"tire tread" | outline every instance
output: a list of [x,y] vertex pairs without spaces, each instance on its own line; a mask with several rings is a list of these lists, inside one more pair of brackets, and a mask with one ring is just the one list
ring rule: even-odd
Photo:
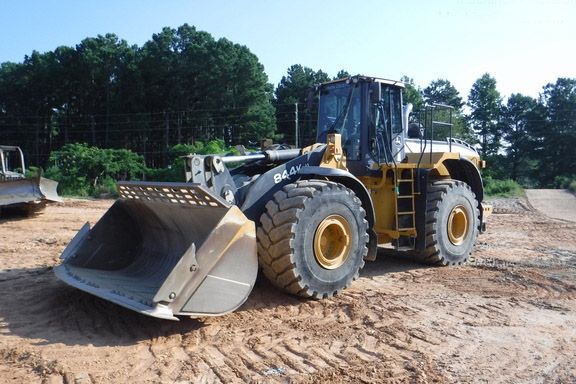
[[367,233],[359,238],[360,245],[363,245],[362,259],[358,268],[340,289],[329,292],[319,292],[313,290],[303,282],[294,260],[294,235],[307,200],[329,190],[340,190],[354,197],[353,202],[358,205],[362,215],[364,228],[368,229],[368,223],[365,218],[365,213],[360,201],[351,190],[335,182],[319,180],[300,180],[286,186],[282,190],[275,193],[273,197],[266,205],[266,210],[261,217],[261,222],[257,232],[259,261],[264,274],[271,283],[278,288],[292,294],[304,297],[319,299],[335,295],[341,290],[349,286],[353,280],[358,278],[360,269],[364,266],[364,258],[368,251],[367,245],[368,237]]

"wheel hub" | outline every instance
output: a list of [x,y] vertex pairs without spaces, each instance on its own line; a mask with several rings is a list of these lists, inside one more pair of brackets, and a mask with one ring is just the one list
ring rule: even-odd
[[469,220],[467,212],[462,204],[454,207],[450,213],[448,220],[447,230],[449,239],[452,244],[457,245],[461,245],[464,241],[468,232],[469,226]]
[[343,217],[339,215],[330,215],[323,220],[317,228],[314,237],[314,252],[316,260],[323,268],[330,269],[335,269],[341,266],[349,256],[351,248],[351,229],[347,220]]

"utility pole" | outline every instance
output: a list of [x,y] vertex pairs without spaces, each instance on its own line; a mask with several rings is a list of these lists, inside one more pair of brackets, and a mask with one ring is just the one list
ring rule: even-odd
[[298,148],[299,148],[299,131],[298,112],[298,104],[296,101],[295,106],[295,147]]

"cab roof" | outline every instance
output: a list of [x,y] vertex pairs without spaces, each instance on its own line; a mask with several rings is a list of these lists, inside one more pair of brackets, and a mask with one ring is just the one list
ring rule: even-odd
[[375,82],[380,83],[397,86],[405,89],[405,85],[403,82],[399,81],[381,78],[377,77],[373,77],[361,75],[352,76],[331,81],[320,84],[321,86],[335,83],[359,81],[364,82]]

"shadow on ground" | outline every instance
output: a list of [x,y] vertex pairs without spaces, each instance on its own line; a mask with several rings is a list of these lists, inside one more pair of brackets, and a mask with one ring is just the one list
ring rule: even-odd
[[[24,338],[33,339],[36,345],[59,343],[67,345],[117,346],[134,344],[140,341],[177,334],[183,334],[203,328],[205,319],[194,319],[183,317],[177,322],[149,317],[124,308],[68,286],[58,280],[54,275],[50,266],[42,268],[14,269],[0,271],[0,316],[0,332],[12,333]],[[283,293],[270,284],[264,277],[260,276],[248,300],[238,311],[242,312],[282,306],[297,306],[308,302],[308,300]],[[367,262],[361,273],[361,277],[370,277],[393,272],[402,272],[422,268],[423,266],[381,250],[378,259],[373,262]]]

